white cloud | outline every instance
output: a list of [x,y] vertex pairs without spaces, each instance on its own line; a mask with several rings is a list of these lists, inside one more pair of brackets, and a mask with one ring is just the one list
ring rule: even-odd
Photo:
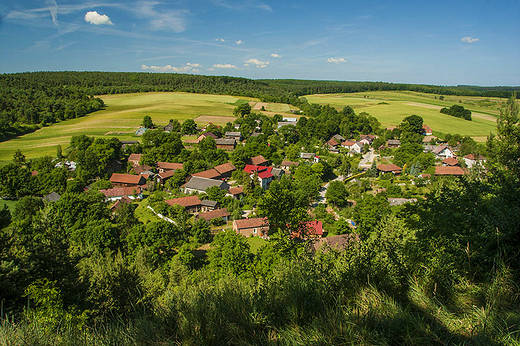
[[230,64],[217,64],[213,65],[214,70],[215,68],[226,69],[238,69],[238,67],[234,65]]
[[474,38],[467,36],[461,39],[462,42],[469,43],[469,44],[479,41],[479,38]]
[[155,6],[162,3],[156,2],[147,2],[141,1],[138,6],[130,8],[136,16],[141,19],[149,19],[152,29],[157,30],[172,30],[177,33],[185,31],[187,26],[185,17],[188,15],[189,11],[185,10],[156,10]]
[[257,6],[259,8],[265,10],[269,12],[272,12],[273,10],[269,5],[265,4],[261,4]]
[[282,56],[276,53],[273,53],[269,56],[276,58],[281,58]]
[[241,40],[237,40],[236,43],[238,45],[242,44],[245,42]]
[[268,66],[269,62],[267,61],[259,61],[259,60],[255,58],[248,59],[250,60],[245,61],[245,66],[249,66],[249,64],[257,65],[255,66],[258,68],[265,68]]
[[332,58],[332,57],[327,59],[327,62],[332,63],[338,64],[340,63],[344,63],[349,62],[343,58]]
[[84,18],[86,22],[96,25],[113,25],[113,24],[109,17],[105,14],[101,15],[96,11],[90,11],[86,13]]
[[187,63],[186,66],[177,67],[169,65],[161,66],[148,66],[143,64],[141,67],[144,70],[159,72],[173,72],[188,73],[186,72],[194,73],[198,73],[201,71],[193,67],[200,67],[200,65],[195,63]]
[[55,0],[46,0],[45,3],[47,6],[52,18],[53,24],[56,26],[58,26],[58,6]]
[[217,38],[216,40],[215,38],[215,41],[220,42],[225,42],[225,39],[221,38]]

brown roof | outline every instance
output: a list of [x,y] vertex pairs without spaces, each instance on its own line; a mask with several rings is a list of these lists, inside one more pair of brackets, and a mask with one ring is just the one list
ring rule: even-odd
[[152,167],[147,165],[138,165],[140,166],[136,166],[133,168],[132,169],[135,173],[140,174],[146,171],[151,171]]
[[215,167],[214,168],[219,174],[223,174],[231,172],[237,169],[236,168],[232,163],[231,163],[229,162]]
[[320,249],[324,250],[330,248],[339,251],[343,251],[349,247],[360,241],[359,235],[355,234],[342,234],[344,235],[331,236],[322,238],[315,242],[313,242],[312,246],[314,251],[318,251]]
[[216,218],[223,217],[228,217],[232,215],[226,210],[228,209],[224,208],[222,209],[218,209],[204,213],[199,214],[198,217],[205,219],[207,221],[209,221]]
[[134,194],[134,190],[136,194],[137,194],[141,193],[141,189],[138,187],[124,187],[120,188],[115,188],[103,190],[99,191],[104,194],[107,197],[109,197],[130,196]]
[[282,161],[281,166],[299,166],[299,162],[286,161]]
[[462,168],[458,166],[436,166],[435,169],[435,175],[458,175],[456,176],[464,175],[464,172]]
[[259,165],[264,164],[268,162],[262,155],[257,155],[259,156],[252,157],[251,160],[252,164],[255,165]]
[[379,164],[377,167],[378,170],[385,172],[401,172],[402,170],[402,168],[394,164]]
[[197,206],[201,205],[201,202],[198,196],[189,196],[187,197],[183,197],[174,199],[166,200],[165,202],[169,205],[179,205],[184,207],[188,207]]
[[34,170],[31,171],[31,176],[37,176],[38,175],[38,171]]
[[348,146],[352,146],[357,142],[353,141],[348,140],[344,141],[341,145],[346,147]]
[[139,154],[134,153],[130,154],[130,155],[128,159],[130,161],[137,161],[139,162],[141,158],[142,154]]
[[121,208],[123,204],[128,204],[132,203],[132,200],[129,198],[125,196],[115,202],[110,208],[110,210],[116,210]]
[[330,139],[326,144],[327,144],[331,146],[336,146],[340,144],[333,138],[334,139]]
[[117,173],[113,173],[110,179],[111,183],[116,183],[131,184],[138,185],[143,184],[145,180],[142,176],[138,175],[123,174]]
[[220,173],[214,169],[211,169],[204,171],[193,174],[191,175],[193,176],[211,179],[218,178],[220,177]]
[[229,193],[232,195],[237,195],[243,193],[243,186],[238,186],[240,187],[234,187],[229,189]]
[[485,160],[487,159],[483,156],[479,154],[477,158],[475,155],[471,154],[467,155],[463,157],[470,160]]
[[165,170],[172,170],[183,169],[183,164],[181,163],[160,162],[159,162],[157,162],[157,168],[159,168]]
[[250,219],[245,219],[235,220],[236,225],[238,229],[238,230],[243,229],[261,227],[269,226],[269,224],[267,218],[252,218]]
[[215,139],[219,138],[214,134],[212,132],[209,132],[201,134],[198,138],[200,141],[201,137],[204,138],[211,137]]
[[158,174],[159,177],[164,180],[165,179],[172,177],[175,173],[176,172],[172,170],[168,170],[166,171]]
[[459,162],[458,161],[456,158],[451,157],[443,160],[442,163],[449,166],[454,166],[458,165]]

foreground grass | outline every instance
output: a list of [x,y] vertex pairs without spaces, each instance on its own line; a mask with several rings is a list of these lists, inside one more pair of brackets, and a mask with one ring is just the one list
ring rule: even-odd
[[[344,94],[310,95],[306,97],[310,103],[328,104],[339,109],[349,105],[355,109],[356,113],[366,112],[378,119],[383,126],[396,126],[406,117],[413,114],[421,116],[426,124],[433,128],[434,134],[457,133],[473,137],[477,142],[484,142],[490,133],[495,133],[496,127],[496,118],[499,114],[499,110],[505,100],[496,98],[490,99],[474,97],[452,96],[445,96],[444,101],[439,100],[437,95],[403,91],[393,91],[389,92],[371,92]],[[468,121],[440,113],[438,109],[442,107],[449,107],[454,104],[460,104],[474,112],[472,121]]]
[[85,117],[66,121],[43,128],[35,132],[0,143],[0,165],[10,161],[14,152],[19,149],[29,158],[34,158],[46,155],[56,155],[56,146],[61,145],[63,149],[67,147],[72,136],[77,135],[116,137],[122,140],[139,140],[133,134],[140,125],[145,115],[149,115],[156,125],[162,126],[166,125],[170,119],[176,119],[182,122],[187,119],[194,119],[202,115],[233,117],[234,104],[239,98],[231,96],[200,94],[174,92],[172,93],[150,93],[124,94],[100,96],[107,106],[104,110],[93,113]]

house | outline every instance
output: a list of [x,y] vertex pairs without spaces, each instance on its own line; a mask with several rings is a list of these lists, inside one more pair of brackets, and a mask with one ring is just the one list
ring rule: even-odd
[[159,162],[157,162],[157,166],[159,173],[162,173],[168,171],[175,171],[179,169],[183,169],[183,164],[181,163],[160,162]]
[[201,203],[201,212],[205,212],[212,211],[219,208],[219,202],[210,200],[202,200]]
[[197,217],[198,218],[202,218],[206,220],[208,222],[214,219],[218,218],[222,218],[224,222],[228,222],[231,215],[227,210],[228,209],[224,208],[222,209],[218,209],[210,211],[204,213],[200,213]]
[[311,161],[315,163],[319,162],[319,156],[317,156],[313,153],[300,153],[300,158]]
[[132,166],[138,166],[142,156],[142,154],[139,154],[133,153],[129,155],[128,162],[130,162],[134,165]]
[[146,178],[149,176],[155,175],[154,174],[152,170],[153,169],[151,166],[147,165],[139,165],[132,168],[132,171],[139,175],[145,175],[145,179]]
[[298,120],[298,118],[290,117],[283,117],[282,120],[284,122],[297,122]]
[[138,143],[140,142],[136,141],[121,141],[121,149],[125,150],[129,148],[129,147]]
[[253,157],[249,160],[251,160],[251,164],[257,166],[268,166],[268,160],[265,159],[262,155],[258,155],[258,156]]
[[217,139],[215,140],[217,149],[221,149],[225,150],[232,151],[235,149],[236,145],[236,140],[234,139]]
[[257,173],[257,176],[263,189],[268,189],[268,188],[274,177],[272,173],[273,167],[269,167],[252,165],[246,165],[244,169],[245,172],[249,173],[251,178],[253,179],[254,178],[254,174]]
[[131,204],[133,200],[125,196],[120,199],[116,200],[116,202],[108,209],[113,212],[120,209],[123,207],[123,204]]
[[146,184],[146,179],[141,175],[122,174],[118,173],[113,173],[110,179],[110,181],[114,187],[137,187],[137,186]]
[[231,163],[229,162],[224,164],[216,166],[214,168],[220,175],[220,177],[225,178],[230,178],[232,174],[236,169],[236,167]]
[[437,158],[446,158],[455,157],[455,155],[453,151],[447,146],[449,145],[441,145],[435,147],[432,152],[436,155]]
[[297,126],[297,121],[281,121],[283,122],[278,122],[277,127],[277,129],[281,128],[281,127],[290,125],[295,126]]
[[167,170],[169,171],[165,171],[156,175],[155,180],[156,178],[157,183],[163,184],[176,173],[175,172],[174,170]]
[[164,132],[169,132],[173,131],[173,122],[170,121],[168,124],[169,125],[164,126],[163,129]]
[[333,137],[331,140],[330,138],[330,140],[326,142],[326,144],[329,148],[330,149],[337,149],[337,148],[339,144]]
[[422,134],[425,136],[429,136],[433,135],[433,132],[431,128],[427,125],[422,125]]
[[350,140],[346,140],[341,143],[341,145],[344,149],[345,148],[349,150],[351,150],[353,145],[357,142],[355,141]]
[[430,144],[433,139],[435,143],[438,139],[436,136],[430,135],[425,135],[422,141],[423,145],[427,145]]
[[470,168],[477,164],[478,163],[484,163],[486,162],[486,158],[484,156],[480,155],[474,156],[476,155],[470,154],[465,156],[464,157],[464,161],[467,167]]
[[54,202],[58,201],[61,197],[59,194],[53,191],[53,192],[50,193],[43,197],[43,200],[47,202]]
[[220,178],[220,174],[217,170],[213,169],[210,169],[208,170],[192,174],[192,176],[197,177],[207,178],[210,179],[218,179]]
[[390,206],[398,206],[407,203],[413,203],[417,202],[417,199],[415,198],[408,199],[406,198],[389,198],[387,199],[388,201]]
[[287,171],[291,169],[289,168],[293,166],[297,167],[299,166],[299,162],[286,161],[282,161],[281,165],[279,166],[285,171]]
[[238,132],[229,131],[227,132],[225,132],[225,138],[228,139],[233,139],[240,142],[241,140],[242,142],[243,138],[242,133],[237,131]]
[[382,173],[392,173],[397,175],[402,173],[402,168],[394,164],[380,164],[378,165],[377,166],[377,170]]
[[442,162],[443,166],[459,166],[459,163],[457,159],[453,157],[451,157],[444,159]]
[[276,168],[272,168],[271,173],[273,175],[273,179],[280,180],[281,178],[285,173],[283,169]]
[[243,186],[240,186],[236,187],[230,188],[226,196],[230,196],[236,199],[240,199],[240,197],[242,197],[244,192],[243,191]]
[[181,190],[188,194],[193,192],[200,193],[204,193],[209,187],[216,186],[222,190],[229,190],[229,185],[225,182],[221,180],[217,180],[200,177],[192,176],[190,180],[185,184],[181,186]]
[[204,133],[200,135],[197,139],[198,143],[199,142],[209,137],[211,137],[215,139],[219,138],[214,134],[211,132],[206,132],[208,133]]
[[242,219],[233,221],[233,230],[238,234],[240,234],[246,237],[253,236],[258,236],[264,239],[268,239],[269,224],[267,218],[252,218],[250,219]]
[[435,176],[460,176],[464,175],[464,171],[461,167],[457,166],[436,166],[435,169]]
[[115,201],[124,198],[133,199],[138,198],[142,199],[142,191],[140,187],[136,186],[137,187],[125,187],[115,188],[102,190],[98,191],[105,196],[108,201]]
[[365,140],[370,144],[377,138],[377,136],[372,134],[368,134],[366,135],[361,135],[360,137],[360,141]]
[[135,132],[134,135],[138,136],[142,136],[148,129],[143,127],[138,128]]
[[185,210],[189,213],[194,213],[200,211],[201,207],[201,201],[198,196],[187,196],[189,197],[184,197],[167,200],[164,202],[171,206],[175,205],[179,205],[185,208]]
[[344,235],[330,236],[316,240],[311,243],[311,252],[316,252],[320,251],[324,252],[330,249],[337,251],[344,251],[348,248],[360,242],[360,237],[356,234],[342,234]]
[[296,238],[303,239],[314,238],[318,238],[323,236],[323,226],[322,221],[318,220],[313,220],[315,221],[302,222],[299,224],[298,229],[291,234],[291,238],[295,239]]
[[358,141],[351,147],[350,152],[355,152],[353,153],[361,154],[363,151],[364,144],[362,142]]
[[333,136],[331,137],[336,140],[339,144],[340,143],[346,140],[344,137],[338,134],[336,134]]
[[388,139],[387,142],[386,146],[389,148],[399,148],[401,144],[400,140],[394,139]]

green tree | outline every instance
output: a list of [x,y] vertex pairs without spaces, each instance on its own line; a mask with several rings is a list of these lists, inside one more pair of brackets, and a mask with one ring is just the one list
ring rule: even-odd
[[341,207],[345,206],[347,202],[348,193],[343,182],[339,181],[331,181],[325,195],[327,202],[333,204],[334,206]]
[[234,115],[239,117],[243,117],[251,113],[251,109],[252,109],[249,103],[242,103],[235,108],[233,112]]
[[183,135],[192,135],[197,133],[197,127],[195,121],[192,119],[187,119],[182,123],[182,127],[181,132]]
[[145,128],[150,129],[155,127],[152,120],[150,116],[146,115],[143,119],[142,126]]
[[229,231],[225,232],[221,232],[216,235],[212,243],[212,250],[210,250],[208,255],[209,263],[209,268],[213,269],[218,274],[231,273],[237,275],[248,275],[251,271],[253,267],[253,256],[250,250],[250,247],[245,237],[238,235],[233,231]]

